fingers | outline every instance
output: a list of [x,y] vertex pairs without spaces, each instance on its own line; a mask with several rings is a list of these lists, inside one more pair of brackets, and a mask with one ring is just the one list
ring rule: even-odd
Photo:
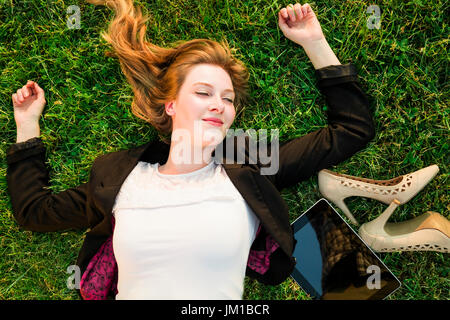
[[287,7],[287,10],[289,18],[291,21],[295,21],[296,19],[294,11],[294,6],[291,4],[290,3]]
[[33,82],[34,86],[33,89],[35,90],[38,97],[39,98],[44,98],[44,90],[35,82]]
[[37,91],[35,87],[38,86],[37,83],[34,82],[30,80],[29,79],[26,85],[27,89],[28,87],[31,93],[31,95],[37,95]]
[[22,91],[24,98],[27,98],[32,95],[31,89],[29,89],[26,85],[22,87]]
[[38,84],[30,80],[28,80],[27,84],[22,87],[22,88],[18,89],[16,93],[12,95],[12,97],[13,103],[18,104],[23,103],[28,97],[38,95],[39,92],[42,96],[44,92],[43,92],[42,88],[40,88]]
[[301,20],[303,17],[302,6],[298,3],[297,2],[294,6],[294,11],[297,16],[296,18],[297,20]]
[[17,90],[17,100],[20,104],[21,103],[31,95],[26,86],[23,87]]
[[17,100],[17,94],[16,93],[12,95],[12,100],[14,105],[20,104],[19,103]]
[[23,94],[22,95],[21,89],[18,89],[17,91],[17,95],[19,103],[20,103],[24,101]]
[[[289,28],[287,22],[289,18],[285,18],[283,15],[284,14],[280,11],[279,10],[278,17],[278,23],[280,28],[283,32],[284,34]],[[286,15],[288,14],[286,13],[285,13]]]
[[312,9],[308,3],[307,3],[303,5],[302,8],[304,11],[305,15],[306,15],[311,12],[312,12]]
[[308,13],[312,11],[312,10],[309,4],[307,3],[302,6],[299,2],[294,5],[290,4],[284,8],[283,7],[280,11],[281,16],[285,19],[289,19],[291,21],[301,20],[302,18],[306,17]]
[[27,89],[28,87],[31,93],[31,95],[35,95],[36,94],[36,90],[34,88],[35,83],[33,81],[29,80],[28,81],[26,85]]

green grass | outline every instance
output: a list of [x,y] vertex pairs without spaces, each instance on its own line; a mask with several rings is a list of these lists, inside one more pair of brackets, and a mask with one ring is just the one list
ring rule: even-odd
[[[0,232],[0,299],[78,299],[77,293],[66,288],[67,266],[74,264],[83,240],[84,230],[53,233],[34,233],[21,230],[14,221],[6,183],[6,148],[17,140],[11,95],[29,79],[37,81],[46,93],[47,104],[40,122],[42,136],[47,148],[47,156],[53,192],[58,192],[85,182],[93,160],[102,154],[139,145],[156,138],[156,131],[146,123],[130,114],[132,91],[120,70],[118,61],[103,55],[108,47],[99,35],[112,17],[111,10],[74,0],[46,1],[42,0],[24,1],[0,0],[0,123],[1,127]],[[364,1],[323,1],[310,3],[317,14],[328,41],[342,63],[352,62],[357,66],[362,85],[369,98],[377,129],[376,137],[366,148],[333,169],[338,172],[375,179],[387,179],[434,164],[439,164],[440,172],[416,197],[396,210],[392,221],[404,221],[432,209],[449,218],[449,135],[448,54],[448,2],[441,0],[423,1],[399,1],[376,1],[381,10],[381,29],[368,29],[366,25],[368,4]],[[178,39],[209,38],[219,40],[225,36],[250,70],[251,100],[235,121],[233,128],[279,129],[281,141],[303,135],[326,124],[324,99],[315,85],[314,69],[302,48],[284,37],[277,24],[277,10],[288,3],[277,1],[174,1],[139,1],[153,16],[148,25],[148,37],[159,45],[165,46]],[[434,299],[449,300],[449,255],[435,252],[404,252],[378,254],[384,262],[402,282],[402,286],[389,299]],[[244,299],[308,299],[305,293],[289,278],[279,286],[265,286],[246,277]],[[290,208],[291,221],[321,198],[315,176],[281,193]],[[347,205],[361,222],[369,221],[381,213],[386,206],[378,202],[362,198],[351,198]],[[81,28],[69,30],[66,25],[66,8],[74,3],[81,8]]]

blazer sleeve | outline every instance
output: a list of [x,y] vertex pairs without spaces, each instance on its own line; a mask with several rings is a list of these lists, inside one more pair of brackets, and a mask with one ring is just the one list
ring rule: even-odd
[[46,149],[40,137],[36,137],[26,141],[14,144],[9,147],[7,151],[7,181],[12,207],[14,217],[19,225],[25,230],[43,232],[47,232],[71,229],[83,229],[89,226],[86,212],[87,198],[89,183],[84,183],[77,187],[68,189],[56,194],[48,190],[49,182],[49,177],[48,172],[45,166],[45,153]]
[[267,176],[278,190],[288,187],[308,178],[319,171],[344,161],[363,148],[374,138],[375,131],[368,100],[359,83],[356,67],[351,63],[343,65],[334,65],[315,70],[315,74],[319,90],[325,97],[327,105],[327,116],[328,126],[303,136],[288,141],[279,145],[279,168],[275,174]]

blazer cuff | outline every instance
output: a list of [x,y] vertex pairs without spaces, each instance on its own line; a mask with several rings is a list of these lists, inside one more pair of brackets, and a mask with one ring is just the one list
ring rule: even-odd
[[16,143],[11,145],[7,150],[6,160],[8,165],[21,160],[40,153],[45,151],[45,147],[41,138],[39,137],[35,137],[28,140],[22,142]]
[[354,81],[358,81],[357,72],[356,66],[352,63],[348,63],[343,65],[332,65],[315,70],[316,78],[319,86],[322,87],[333,85],[345,82]]

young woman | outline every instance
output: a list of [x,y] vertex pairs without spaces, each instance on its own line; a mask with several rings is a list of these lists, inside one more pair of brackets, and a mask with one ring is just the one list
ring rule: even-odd
[[[43,89],[32,80],[12,95],[18,140],[7,151],[7,180],[15,220],[26,230],[42,232],[89,228],[77,261],[81,274],[80,295],[87,299],[242,299],[244,276],[249,276],[265,284],[276,285],[288,278],[295,264],[292,254],[296,244],[289,221],[288,208],[279,193],[283,188],[290,187],[323,169],[339,163],[363,148],[375,136],[367,97],[359,85],[355,66],[351,63],[342,66],[325,39],[315,13],[308,4],[289,5],[278,12],[278,24],[284,35],[305,50],[315,69],[319,87],[328,104],[328,126],[284,143],[279,148],[277,173],[261,175],[262,163],[238,163],[235,159],[213,158],[219,141],[229,148],[236,148],[235,139],[225,137],[246,97],[248,74],[243,63],[234,58],[226,43],[203,39],[180,42],[172,48],[162,48],[145,41],[145,18],[130,0],[107,1],[116,14],[104,38],[111,44],[125,74],[134,91],[133,113],[156,127],[163,141],[152,141],[137,147],[100,156],[94,161],[88,182],[54,195],[48,189],[48,172],[45,167],[45,147],[40,137],[38,121],[46,102]],[[214,137],[213,142],[198,133],[198,128]],[[206,156],[196,162],[193,154],[199,150]],[[179,150],[184,150],[184,159],[180,161]],[[100,5],[104,1],[89,1]]]

